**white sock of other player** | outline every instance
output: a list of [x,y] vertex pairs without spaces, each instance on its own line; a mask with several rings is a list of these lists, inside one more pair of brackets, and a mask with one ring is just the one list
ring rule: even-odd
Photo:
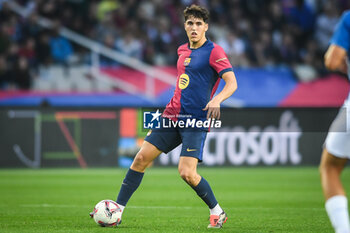
[[210,215],[220,215],[223,211],[223,210],[218,203],[214,208],[210,209]]
[[336,233],[349,233],[350,231],[349,217],[347,199],[346,197],[341,195],[337,195],[330,198],[326,201],[325,207],[331,222],[334,228]]
[[123,213],[125,206],[122,205],[117,203],[122,212]]

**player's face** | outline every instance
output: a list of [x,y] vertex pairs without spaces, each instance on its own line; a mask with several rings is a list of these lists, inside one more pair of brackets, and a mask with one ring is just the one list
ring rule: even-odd
[[192,16],[187,19],[184,25],[187,35],[191,43],[197,43],[201,41],[201,40],[205,40],[205,33],[208,29],[208,24],[203,21],[203,19],[196,18]]

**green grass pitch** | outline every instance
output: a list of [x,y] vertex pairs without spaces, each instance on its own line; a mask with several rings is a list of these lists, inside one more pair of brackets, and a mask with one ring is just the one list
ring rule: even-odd
[[[301,167],[297,168],[286,167],[272,168],[207,168],[201,167],[197,170],[209,181],[220,204],[228,214],[229,219],[222,229],[207,229],[209,212],[204,203],[196,196],[195,192],[182,181],[177,172],[177,168],[149,168],[139,189],[135,192],[123,214],[123,223],[117,228],[103,228],[98,226],[88,215],[96,203],[103,199],[115,199],[126,171],[125,169],[42,169],[38,170],[22,169],[0,169],[0,232],[96,232],[179,232],[183,233],[220,231],[225,232],[267,232],[333,232],[326,214],[319,179],[318,169],[314,167],[310,168]],[[348,192],[350,187],[350,172],[346,169],[342,177]]]

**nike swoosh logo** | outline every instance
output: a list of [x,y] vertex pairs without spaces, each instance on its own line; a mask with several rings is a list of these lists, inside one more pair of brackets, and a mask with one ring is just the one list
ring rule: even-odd
[[187,152],[190,152],[198,150],[196,149],[191,149],[187,148]]

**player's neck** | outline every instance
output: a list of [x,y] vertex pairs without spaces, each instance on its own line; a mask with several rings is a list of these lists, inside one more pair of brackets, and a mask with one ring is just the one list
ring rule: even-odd
[[207,39],[204,35],[203,38],[202,37],[199,41],[195,42],[190,41],[190,48],[192,49],[196,49],[202,46],[207,40]]

